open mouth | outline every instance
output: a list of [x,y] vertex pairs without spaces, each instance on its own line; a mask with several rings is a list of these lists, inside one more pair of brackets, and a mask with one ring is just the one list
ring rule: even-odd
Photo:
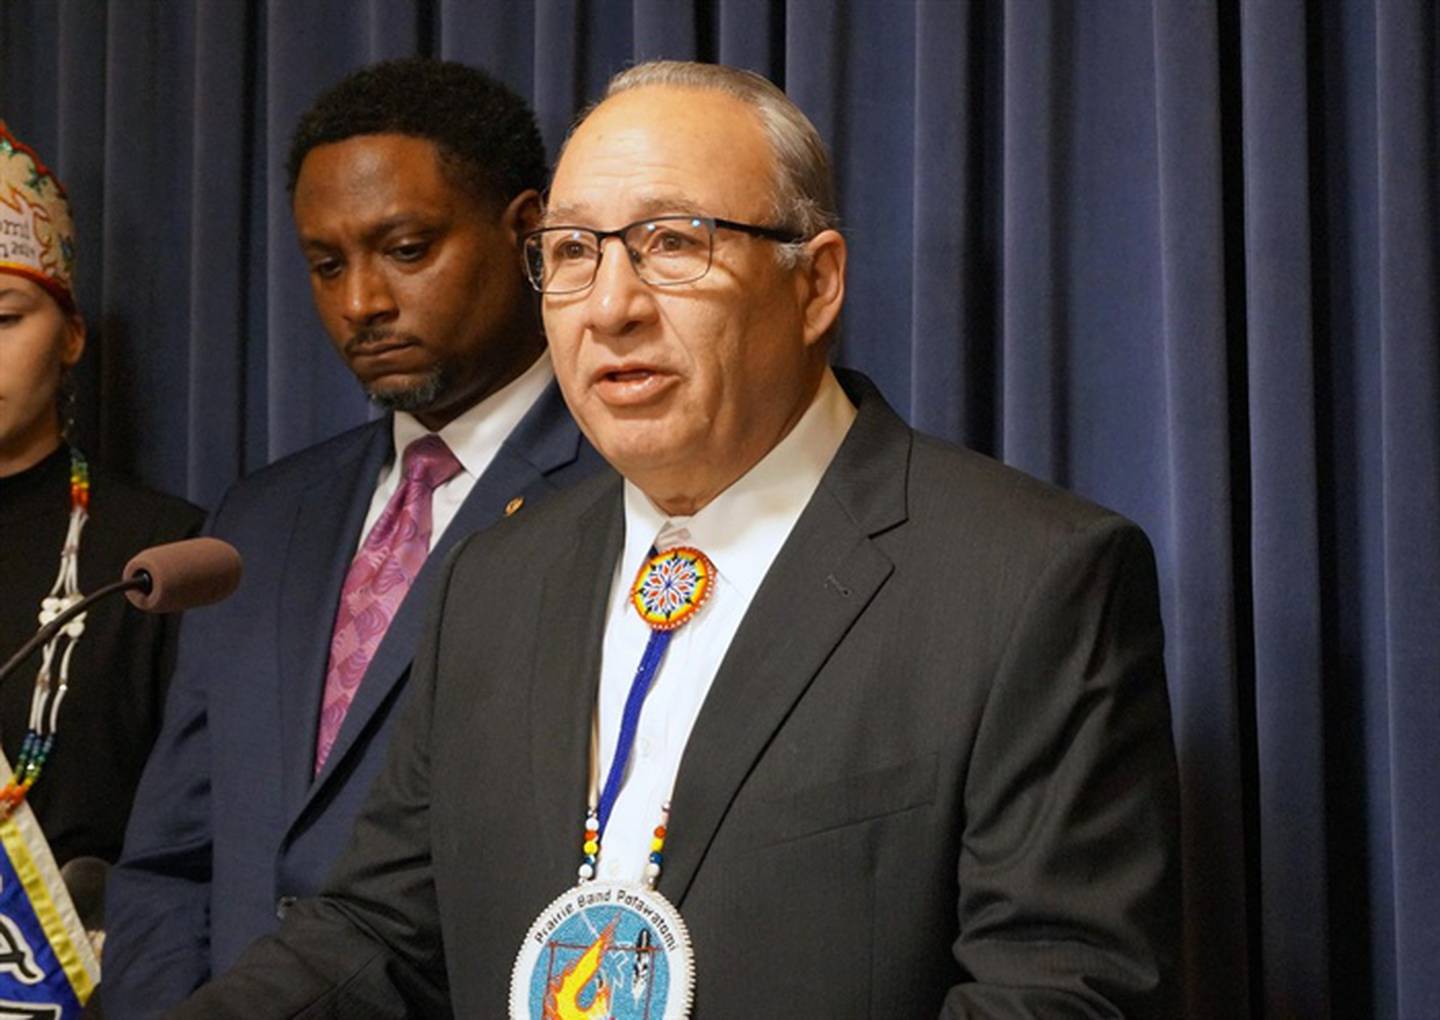
[[640,365],[622,365],[600,371],[595,378],[595,387],[602,400],[613,405],[628,405],[645,403],[657,397],[678,381],[676,376],[650,366]]
[[655,373],[647,368],[628,368],[605,372],[602,377],[605,381],[615,383],[631,383],[643,381],[652,377]]

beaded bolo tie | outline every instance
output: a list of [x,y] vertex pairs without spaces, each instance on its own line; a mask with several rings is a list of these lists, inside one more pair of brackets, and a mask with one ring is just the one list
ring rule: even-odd
[[[678,546],[662,552],[654,552],[642,566],[630,592],[629,601],[652,631],[625,702],[615,753],[603,787],[599,785],[598,752],[598,720],[592,719],[590,786],[578,874],[581,883],[595,878],[602,836],[623,782],[636,734],[643,704],[675,631],[694,617],[713,591],[717,572],[711,560],[697,548]],[[643,875],[644,884],[653,890],[661,872],[671,804],[668,800],[661,805],[659,822],[653,831]]]
[[[0,821],[8,817],[24,799],[40,775],[54,745],[60,708],[68,688],[68,676],[71,657],[84,631],[86,613],[81,613],[69,622],[44,646],[32,696],[27,730],[11,778],[0,790]],[[81,599],[78,581],[78,557],[82,532],[88,519],[90,484],[88,461],[72,446],[70,453],[70,513],[57,576],[47,595],[42,599],[39,620],[42,627]]]

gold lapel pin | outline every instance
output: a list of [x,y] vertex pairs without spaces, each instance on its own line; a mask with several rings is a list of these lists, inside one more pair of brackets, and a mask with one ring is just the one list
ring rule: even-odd
[[522,508],[524,504],[524,496],[518,496],[511,499],[506,505],[504,510],[504,514],[507,518],[512,515]]

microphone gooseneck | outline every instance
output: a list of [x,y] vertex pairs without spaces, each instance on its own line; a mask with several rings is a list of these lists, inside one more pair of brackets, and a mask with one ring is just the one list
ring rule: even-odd
[[71,620],[85,612],[92,604],[109,595],[117,592],[144,589],[148,590],[153,583],[149,573],[139,572],[134,575],[101,587],[60,612],[43,626],[0,667],[0,682],[4,681],[37,650],[62,630]]

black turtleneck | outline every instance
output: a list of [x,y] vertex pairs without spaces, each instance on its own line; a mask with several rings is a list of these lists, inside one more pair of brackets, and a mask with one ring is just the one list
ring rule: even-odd
[[[29,799],[60,863],[84,854],[113,861],[118,854],[136,783],[159,726],[166,681],[173,658],[176,621],[139,613],[117,596],[91,609],[70,666],[70,688],[61,711],[57,743]],[[70,512],[70,449],[63,446],[26,471],[0,478],[0,662],[6,659],[37,630],[40,601],[55,582]],[[83,594],[117,578],[130,556],[148,546],[187,537],[197,532],[204,516],[188,503],[122,482],[91,465],[90,517],[81,537],[78,584]],[[39,653],[0,687],[0,744],[13,765],[24,735]]]

